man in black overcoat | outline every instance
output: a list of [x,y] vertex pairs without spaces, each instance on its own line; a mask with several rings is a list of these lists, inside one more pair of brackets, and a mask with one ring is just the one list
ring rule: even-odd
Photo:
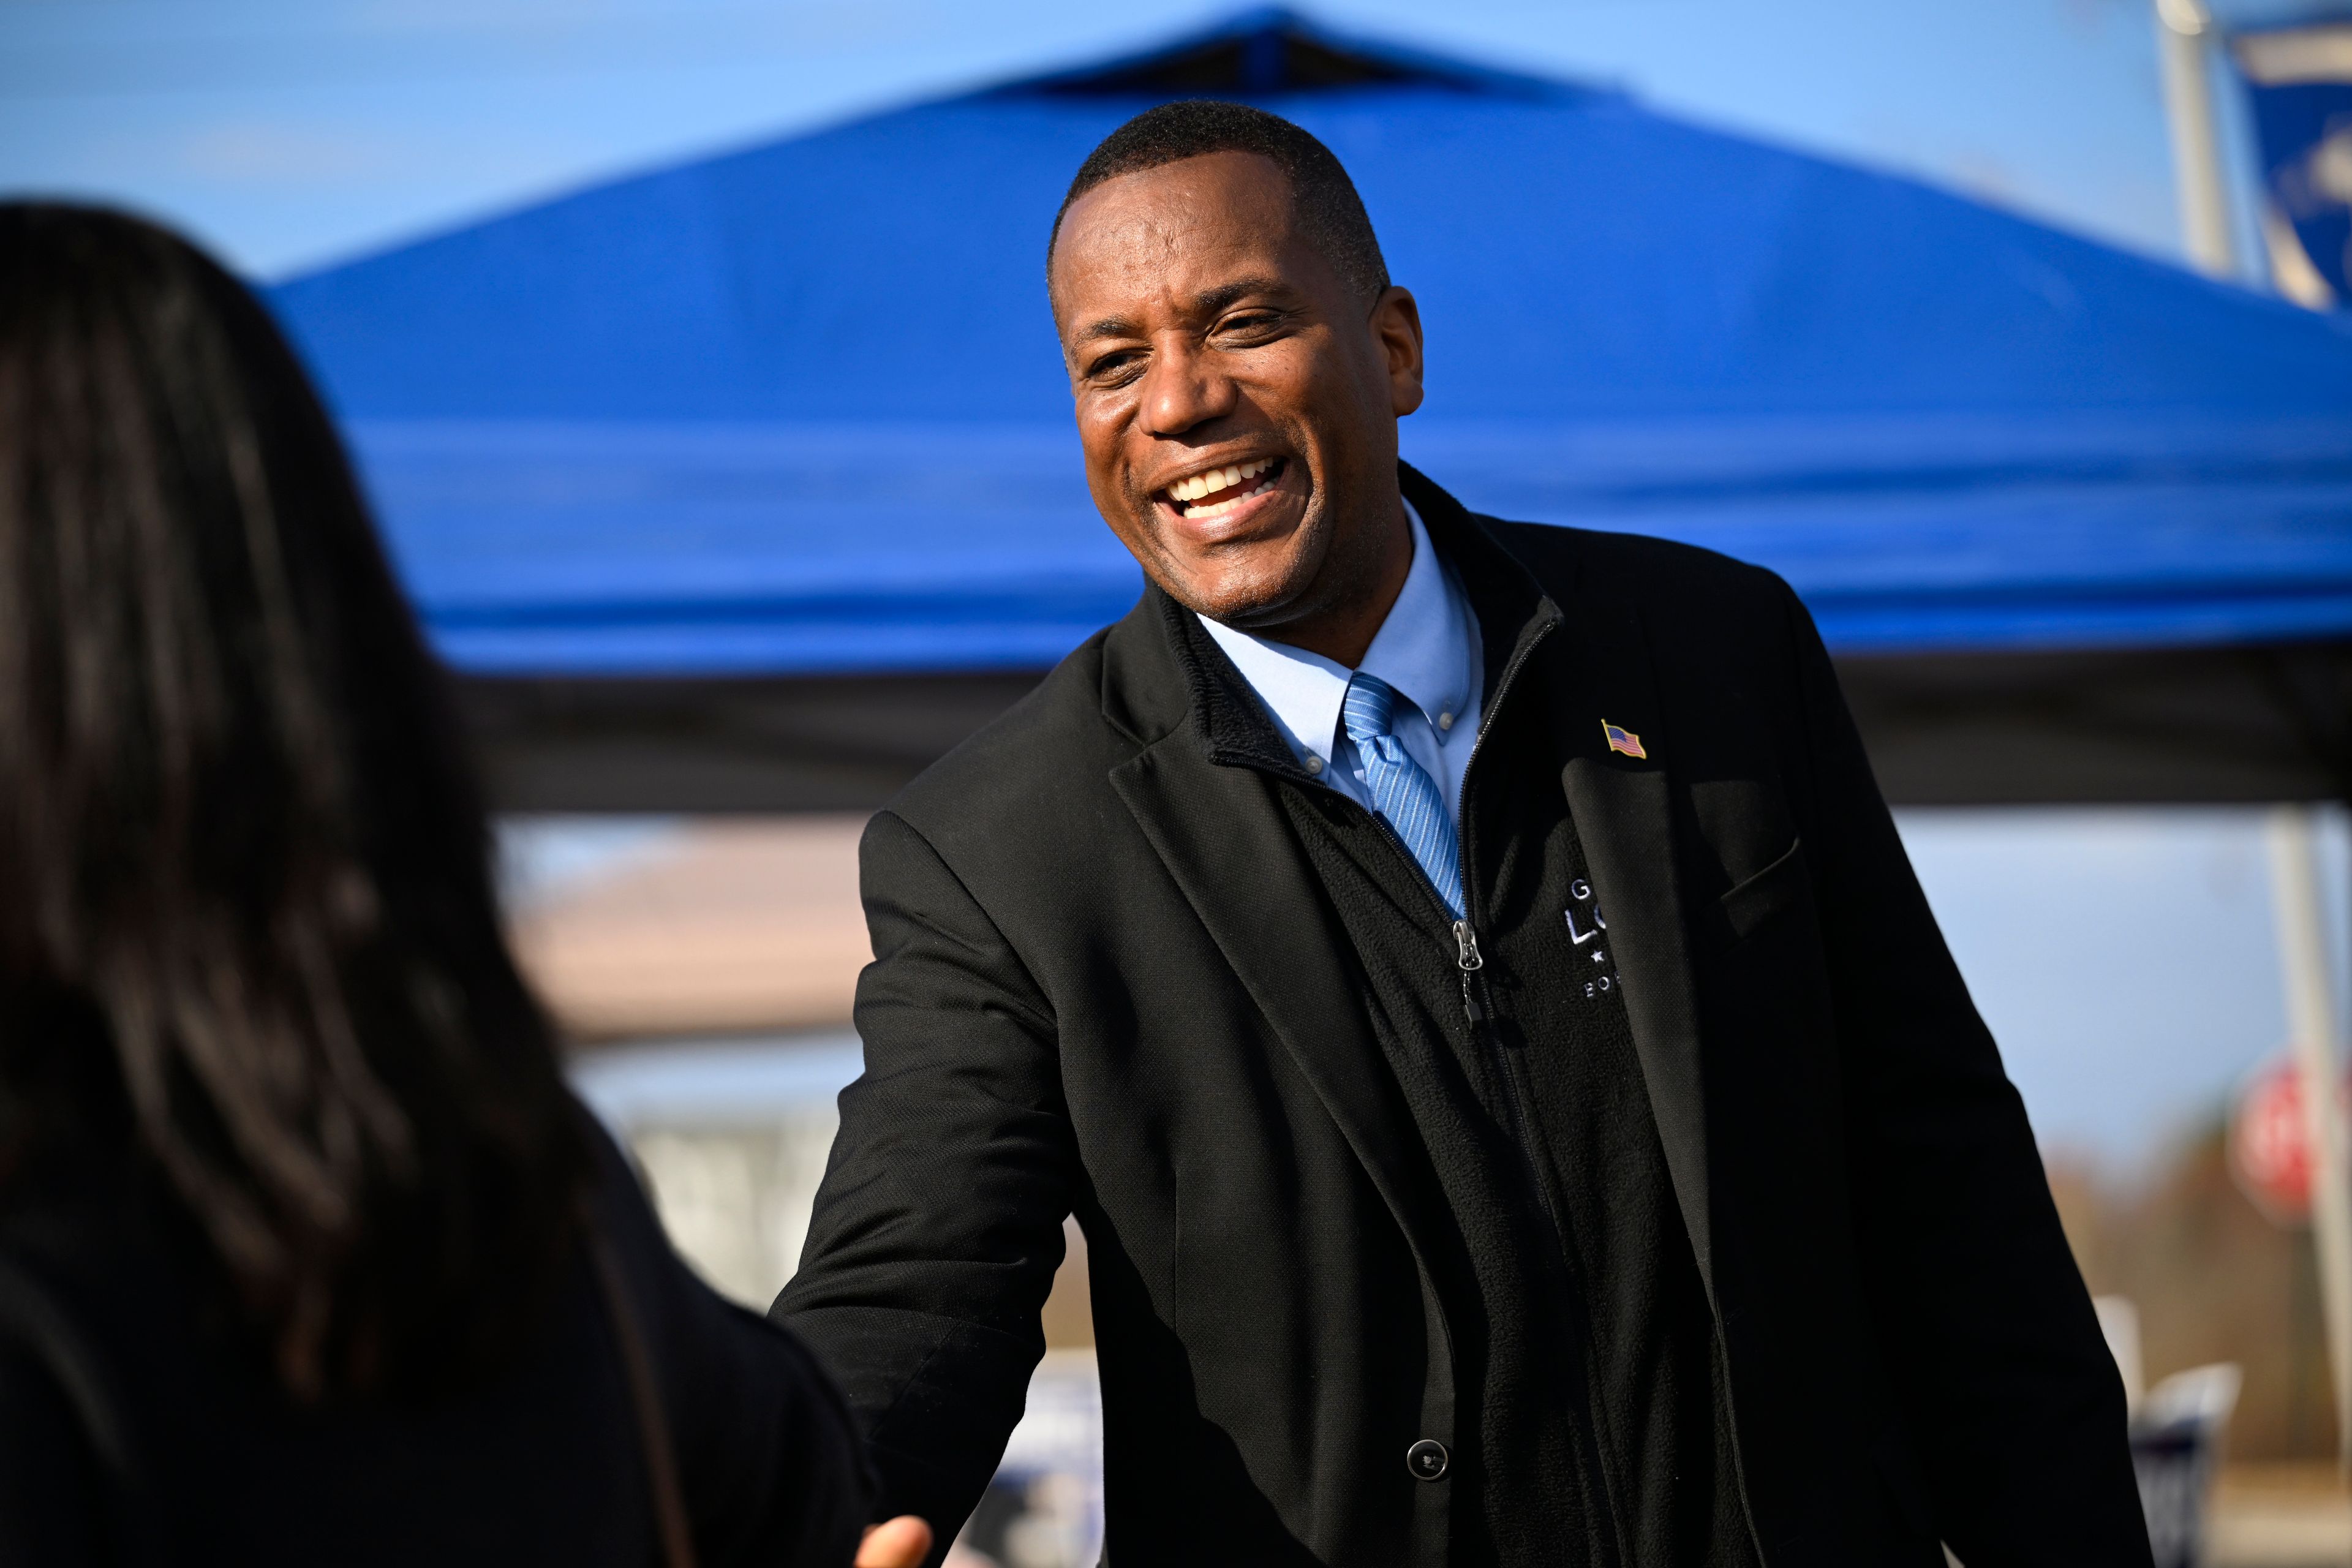
[[1047,275],[1094,500],[1150,579],[1142,602],[872,819],[861,856],[875,959],[856,994],[866,1072],[849,1090],[801,1269],[774,1310],[832,1367],[863,1420],[888,1513],[922,1514],[950,1534],[979,1498],[1021,1411],[1069,1214],[1087,1237],[1104,1403],[1108,1554],[1118,1564],[1938,1565],[2146,1565],[2119,1382],[2057,1221],[2027,1121],[1924,901],[1806,610],[1770,573],[1673,542],[1482,518],[1397,459],[1397,420],[1422,402],[1423,331],[1339,164],[1305,132],[1253,109],[1193,102],[1150,110],[1111,136],[1079,171],[1051,241]]

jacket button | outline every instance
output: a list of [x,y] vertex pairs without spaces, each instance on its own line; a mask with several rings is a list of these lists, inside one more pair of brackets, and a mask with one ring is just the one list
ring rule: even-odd
[[1446,1474],[1450,1462],[1450,1456],[1445,1445],[1434,1439],[1423,1438],[1412,1445],[1406,1456],[1408,1468],[1413,1478],[1423,1481],[1437,1481]]

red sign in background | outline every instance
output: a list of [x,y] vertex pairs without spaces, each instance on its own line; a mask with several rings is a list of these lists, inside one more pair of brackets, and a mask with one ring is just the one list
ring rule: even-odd
[[[2315,1163],[2304,1106],[2301,1071],[2292,1053],[2283,1053],[2259,1068],[2243,1091],[2230,1131],[2230,1163],[2236,1182],[2251,1201],[2276,1224],[2297,1225],[2306,1222],[2310,1209]],[[2338,1084],[2339,1100],[2346,1098],[2344,1085]]]

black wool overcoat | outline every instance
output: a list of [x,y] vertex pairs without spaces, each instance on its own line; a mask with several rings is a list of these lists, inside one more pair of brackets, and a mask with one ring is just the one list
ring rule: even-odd
[[[1343,937],[1274,791],[1300,787],[1231,745],[1230,699],[1184,658],[1156,588],[1014,708],[909,786],[866,831],[861,874],[875,955],[856,994],[866,1071],[850,1089],[801,1269],[773,1310],[833,1370],[864,1422],[889,1512],[920,1512],[950,1534],[985,1487],[1043,1348],[1038,1319],[1073,1212],[1087,1237],[1105,1406],[1109,1562],[1447,1565],[1451,1489],[1407,1468],[1415,1442],[1458,1445],[1450,1328],[1435,1286],[1464,1246],[1356,989]],[[1770,573],[1674,542],[1477,518],[1408,468],[1402,479],[1441,552],[1497,552],[1529,575],[1549,634],[1527,640],[1572,750],[1560,778],[1610,928],[1649,1103],[1727,1362],[1740,1485],[1769,1568],[1912,1562],[1937,1537],[1971,1565],[2147,1563],[2118,1380],[2058,1223],[2026,1118],[1923,899],[1807,612]],[[1639,735],[1643,759],[1607,747],[1603,719]]]

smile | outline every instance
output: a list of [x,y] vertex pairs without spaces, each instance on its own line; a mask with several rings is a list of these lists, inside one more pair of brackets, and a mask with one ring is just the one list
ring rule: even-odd
[[1193,475],[1168,486],[1163,493],[1179,515],[1188,520],[1207,520],[1220,515],[1274,485],[1286,468],[1286,458],[1269,457]]

